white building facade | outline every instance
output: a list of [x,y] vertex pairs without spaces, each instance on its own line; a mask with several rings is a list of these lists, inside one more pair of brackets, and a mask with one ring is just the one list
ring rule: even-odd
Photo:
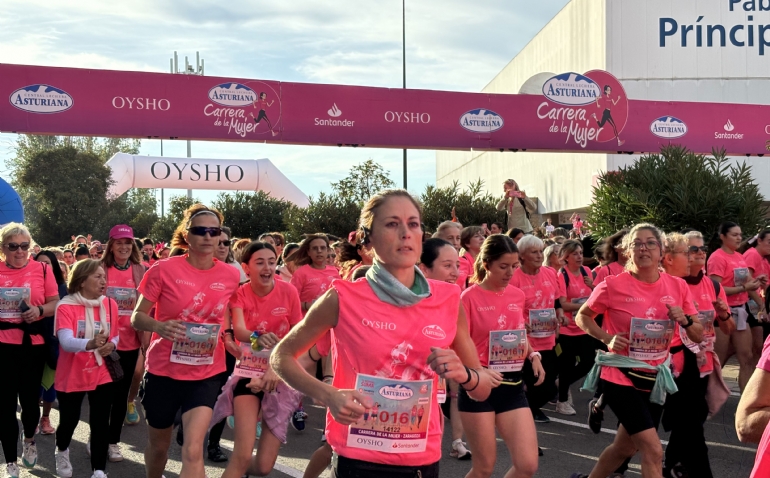
[[[571,0],[482,91],[486,93],[519,93],[540,94],[542,83],[552,75],[567,72],[582,73],[597,69],[609,71],[622,82],[629,99],[646,100],[745,103],[770,105],[770,0]],[[436,182],[440,188],[458,180],[462,186],[481,178],[492,195],[502,195],[502,181],[514,177],[528,196],[538,197],[539,214],[562,214],[562,222],[571,211],[582,211],[591,203],[593,186],[600,173],[631,163],[636,155],[469,151],[436,151]],[[731,160],[748,162],[766,200],[770,200],[770,157],[744,157]],[[741,118],[729,118],[737,130],[741,127]],[[765,129],[770,141],[770,116]]]

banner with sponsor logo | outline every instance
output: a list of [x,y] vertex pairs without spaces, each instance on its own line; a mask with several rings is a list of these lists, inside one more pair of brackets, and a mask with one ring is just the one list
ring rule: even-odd
[[713,148],[725,148],[731,155],[761,155],[770,151],[770,106],[722,103],[642,101],[628,99],[621,83],[607,72],[563,73],[544,82],[541,95],[518,95],[471,93],[295,83],[258,80],[2,64],[0,68],[0,91],[9,101],[0,101],[0,132],[258,142],[316,145],[440,149],[465,149],[600,152],[655,152],[663,145],[677,142],[698,153],[710,153]]

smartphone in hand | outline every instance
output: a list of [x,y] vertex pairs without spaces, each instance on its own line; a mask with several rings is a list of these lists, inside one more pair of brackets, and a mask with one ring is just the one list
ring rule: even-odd
[[22,300],[20,303],[19,308],[22,313],[27,312],[29,309],[30,311],[30,306],[25,302],[27,301]]

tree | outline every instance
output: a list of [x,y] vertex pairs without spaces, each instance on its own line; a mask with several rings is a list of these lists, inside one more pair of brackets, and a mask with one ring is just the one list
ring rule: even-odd
[[351,168],[348,176],[337,182],[332,182],[331,185],[334,193],[344,198],[349,199],[362,205],[366,201],[374,194],[384,189],[393,188],[395,184],[381,165],[378,164],[371,159]]
[[736,221],[746,233],[757,230],[763,225],[766,212],[758,185],[753,182],[750,167],[744,162],[734,166],[730,164],[723,150],[712,152],[712,156],[698,155],[680,146],[663,147],[660,154],[644,155],[632,165],[601,174],[598,186],[594,188],[594,200],[588,209],[587,220],[592,231],[600,237],[607,237],[620,229],[642,222],[650,222],[666,231],[678,231],[689,227],[702,232],[707,239],[715,233],[719,224],[724,221]]
[[202,202],[197,198],[189,198],[185,195],[175,195],[170,197],[169,202],[169,210],[165,217],[158,219],[153,225],[148,236],[157,241],[170,242],[175,230],[184,217],[184,211],[194,204]]
[[107,208],[96,228],[92,231],[93,237],[104,240],[108,238],[109,230],[117,224],[129,224],[133,229],[136,237],[147,237],[159,218],[157,212],[157,200],[155,196],[155,189],[132,189],[120,196],[109,201]]
[[305,208],[294,206],[289,207],[284,213],[284,221],[287,231],[287,236],[290,241],[298,241],[302,239],[303,234],[321,232],[332,234],[341,237],[347,237],[348,232],[357,230],[361,207],[353,198],[336,194],[330,194],[320,193],[317,199],[311,197],[309,206]]
[[273,198],[263,191],[247,193],[238,191],[234,193],[220,193],[212,205],[224,215],[225,220],[224,224],[230,227],[234,235],[238,237],[247,237],[256,240],[261,233],[284,230],[284,214],[293,205],[285,200]]
[[506,219],[504,211],[497,211],[496,207],[498,199],[487,193],[483,193],[483,181],[479,179],[475,182],[471,182],[466,190],[460,190],[459,184],[456,180],[451,186],[441,188],[429,185],[420,197],[423,213],[423,221],[429,231],[434,231],[441,222],[451,219],[451,210],[455,207],[457,219],[465,226],[487,224],[498,221],[505,223]]

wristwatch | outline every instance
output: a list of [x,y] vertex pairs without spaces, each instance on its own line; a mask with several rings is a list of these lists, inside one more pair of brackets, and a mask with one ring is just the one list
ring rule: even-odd
[[688,328],[694,324],[692,317],[688,316],[687,315],[688,322],[687,320],[687,324],[683,325],[680,324],[682,328]]
[[39,305],[37,306],[40,314],[40,317],[43,317],[44,315],[44,311],[43,306]]

